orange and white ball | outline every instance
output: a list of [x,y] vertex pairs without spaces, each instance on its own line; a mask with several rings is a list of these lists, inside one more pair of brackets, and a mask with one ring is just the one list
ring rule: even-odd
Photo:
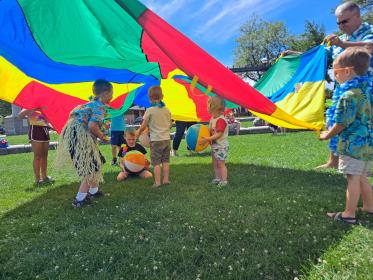
[[145,168],[146,164],[146,158],[144,154],[138,151],[129,151],[124,157],[123,161],[126,168],[128,170],[131,172],[135,173],[139,172]]

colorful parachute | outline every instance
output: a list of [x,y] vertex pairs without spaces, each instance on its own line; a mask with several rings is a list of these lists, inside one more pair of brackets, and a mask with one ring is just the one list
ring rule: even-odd
[[61,131],[71,109],[80,104],[86,103],[91,95],[92,82],[100,77],[114,83],[114,96],[111,106],[121,113],[133,104],[148,107],[147,89],[153,85],[161,85],[165,94],[165,102],[170,109],[175,120],[203,121],[209,118],[206,108],[207,95],[216,94],[236,104],[295,126],[312,129],[320,129],[316,125],[300,121],[286,113],[264,96],[248,85],[225,67],[139,2],[134,0],[66,1],[54,0],[6,0],[0,2],[0,98],[25,108],[44,107],[43,112],[57,131]]
[[[322,127],[324,123],[325,82],[327,63],[327,57],[324,45],[322,45],[312,49],[301,55],[293,55],[280,58],[265,74],[255,85],[255,88],[286,112],[299,120],[314,124],[315,126]],[[301,128],[289,123],[285,123],[268,115],[258,114],[254,112],[259,117],[273,124],[284,127],[293,128]]]

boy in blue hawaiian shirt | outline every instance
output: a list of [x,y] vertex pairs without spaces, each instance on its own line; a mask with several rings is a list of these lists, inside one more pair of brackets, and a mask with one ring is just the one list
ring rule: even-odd
[[113,87],[111,83],[105,80],[97,79],[93,85],[93,92],[95,96],[91,101],[74,109],[71,113],[68,121],[62,131],[59,142],[58,161],[63,161],[63,154],[69,154],[78,175],[81,179],[81,183],[75,199],[72,203],[73,207],[79,208],[90,203],[92,198],[96,198],[105,195],[99,188],[99,183],[103,181],[102,174],[102,166],[106,161],[98,149],[97,138],[106,143],[110,140],[102,130],[103,121],[106,117],[106,106],[112,98],[113,92]]
[[373,215],[373,202],[372,189],[367,178],[372,166],[373,150],[373,146],[372,83],[367,74],[370,62],[370,55],[366,49],[355,47],[347,49],[337,57],[333,64],[334,75],[340,86],[342,94],[337,104],[334,117],[335,123],[329,130],[321,134],[320,140],[326,140],[338,134],[339,171],[347,176],[346,207],[343,212],[326,213],[330,218],[350,224],[356,224],[357,220],[355,215],[360,195],[362,196],[363,204],[362,211]]

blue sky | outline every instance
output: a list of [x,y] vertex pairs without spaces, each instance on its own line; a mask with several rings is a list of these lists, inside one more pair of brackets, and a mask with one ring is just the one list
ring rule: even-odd
[[142,0],[144,4],[187,36],[226,66],[230,66],[233,64],[234,56],[233,52],[236,45],[235,40],[239,34],[239,27],[248,20],[253,13],[268,21],[284,21],[291,34],[298,34],[304,32],[304,24],[306,19],[314,22],[318,24],[323,24],[328,34],[338,30],[332,10],[342,1],[338,0],[202,0]]

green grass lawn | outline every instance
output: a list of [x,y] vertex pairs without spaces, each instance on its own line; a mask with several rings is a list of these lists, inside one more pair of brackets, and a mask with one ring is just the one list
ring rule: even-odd
[[[315,133],[305,132],[274,136],[267,134],[230,137],[230,148],[228,164],[230,185],[223,189],[217,189],[207,184],[212,178],[211,160],[209,154],[188,156],[184,145],[180,149],[181,156],[171,159],[171,185],[157,189],[151,188],[152,180],[131,179],[123,183],[115,182],[118,169],[107,164],[104,169],[105,184],[101,188],[109,195],[96,200],[93,206],[74,210],[71,205],[79,184],[77,178],[64,170],[53,169],[54,150],[50,152],[50,173],[57,180],[53,186],[38,188],[33,187],[32,162],[32,153],[0,156],[0,279],[277,279],[373,279],[373,219],[359,215],[361,225],[354,227],[330,221],[325,215],[326,211],[342,210],[344,206],[345,178],[334,171],[314,171],[314,167],[324,162],[327,154],[326,144],[317,140]],[[110,146],[103,146],[102,150],[109,162]]]

